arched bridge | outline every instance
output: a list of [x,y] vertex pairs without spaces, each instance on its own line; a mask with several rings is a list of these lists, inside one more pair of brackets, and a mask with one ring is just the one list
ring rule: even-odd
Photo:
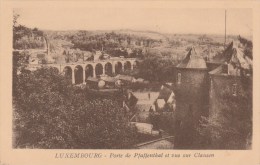
[[91,61],[77,62],[72,63],[52,64],[45,64],[39,65],[33,64],[29,65],[29,68],[36,68],[40,66],[44,66],[57,68],[58,71],[66,76],[70,77],[73,84],[78,84],[85,83],[88,77],[96,77],[100,75],[105,74],[110,76],[119,74],[123,71],[132,70],[138,65],[138,61],[134,58],[117,58],[115,59],[111,59],[95,61]]

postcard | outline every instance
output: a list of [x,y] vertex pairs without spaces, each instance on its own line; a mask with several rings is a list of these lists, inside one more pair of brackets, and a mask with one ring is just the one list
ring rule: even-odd
[[248,164],[256,165],[260,163],[259,142],[259,90],[260,14],[260,1],[254,1],[95,1],[24,1],[2,0],[0,4],[1,10],[0,36],[1,64],[0,98],[1,104],[1,136],[0,165],[10,165],[97,164],[225,164],[238,165]]

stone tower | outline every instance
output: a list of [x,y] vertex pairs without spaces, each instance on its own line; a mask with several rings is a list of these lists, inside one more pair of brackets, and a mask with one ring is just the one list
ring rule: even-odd
[[201,116],[208,116],[208,97],[209,93],[208,72],[205,60],[196,52],[195,48],[191,48],[184,60],[180,64],[175,67],[175,82],[176,106],[176,112],[175,135],[175,148],[189,148],[192,144],[195,132],[195,129],[199,122]]

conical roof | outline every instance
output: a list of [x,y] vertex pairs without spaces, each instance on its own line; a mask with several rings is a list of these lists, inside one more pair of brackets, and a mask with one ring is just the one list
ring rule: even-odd
[[213,59],[209,62],[212,63],[218,63],[223,64],[230,61],[231,57],[232,57],[233,49],[233,42],[231,42],[223,52],[223,53],[217,55],[213,57]]
[[207,69],[206,63],[204,59],[203,60],[202,56],[198,55],[194,47],[192,47],[189,51],[186,57],[185,58],[181,63],[177,65],[177,68],[184,68],[201,69]]

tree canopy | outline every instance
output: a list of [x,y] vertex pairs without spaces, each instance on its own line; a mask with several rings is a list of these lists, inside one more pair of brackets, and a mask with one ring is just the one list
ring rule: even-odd
[[44,48],[45,43],[44,42],[42,39],[35,39],[38,37],[43,37],[43,32],[36,28],[32,29],[18,23],[18,18],[19,20],[20,15],[16,14],[14,14],[13,19],[13,48],[16,49],[40,49]]
[[131,146],[136,141],[136,129],[128,125],[128,118],[118,99],[112,97],[102,98],[89,96],[88,91],[71,85],[69,80],[59,74],[57,69],[53,68],[42,68],[32,72],[23,70],[18,76],[14,88],[13,100],[14,118],[14,147],[21,148],[27,147],[32,148],[89,148],[93,149],[98,148],[126,148]]

